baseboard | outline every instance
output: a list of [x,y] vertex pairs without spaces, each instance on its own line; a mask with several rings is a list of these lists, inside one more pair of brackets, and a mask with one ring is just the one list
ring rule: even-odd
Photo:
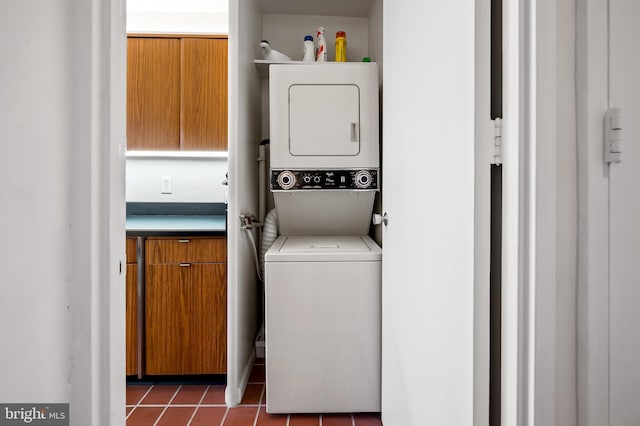
[[240,404],[245,391],[256,359],[255,348],[251,351],[251,354],[247,363],[244,367],[243,372],[238,383],[237,392],[234,394],[228,385],[225,391],[225,399],[228,407],[234,407]]

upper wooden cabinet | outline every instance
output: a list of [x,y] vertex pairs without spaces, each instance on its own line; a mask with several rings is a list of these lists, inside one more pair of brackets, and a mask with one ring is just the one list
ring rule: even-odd
[[227,38],[147,37],[128,37],[127,105],[127,150],[192,150],[227,151]]
[[127,90],[127,149],[132,150],[180,150],[180,101],[181,97],[180,76],[180,40],[167,38],[128,38]]
[[204,150],[227,151],[227,145],[228,76],[227,61],[227,39],[195,39],[183,38],[181,42],[182,51],[181,70],[182,86],[181,107],[181,150]]

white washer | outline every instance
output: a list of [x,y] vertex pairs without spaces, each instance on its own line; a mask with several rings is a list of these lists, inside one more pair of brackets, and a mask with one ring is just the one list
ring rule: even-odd
[[267,412],[275,413],[380,412],[381,336],[381,250],[369,236],[280,236],[268,251],[265,258],[266,290],[266,378]]

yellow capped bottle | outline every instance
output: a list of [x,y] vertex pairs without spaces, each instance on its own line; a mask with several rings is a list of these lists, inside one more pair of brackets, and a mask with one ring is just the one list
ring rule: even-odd
[[347,62],[346,49],[346,33],[343,31],[336,31],[335,50],[335,62]]

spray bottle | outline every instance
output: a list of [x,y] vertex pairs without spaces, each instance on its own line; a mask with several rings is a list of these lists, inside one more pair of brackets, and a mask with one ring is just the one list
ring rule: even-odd
[[321,26],[317,30],[317,45],[315,54],[315,58],[316,62],[327,62],[327,47],[324,35],[325,28]]

